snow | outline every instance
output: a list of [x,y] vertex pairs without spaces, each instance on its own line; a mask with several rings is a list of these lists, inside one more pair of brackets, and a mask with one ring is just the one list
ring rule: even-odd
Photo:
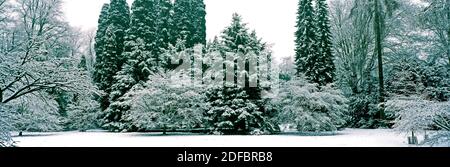
[[389,129],[347,129],[333,134],[311,135],[308,136],[297,133],[293,133],[281,135],[255,136],[224,136],[202,135],[185,134],[181,133],[164,136],[159,133],[112,133],[100,131],[78,132],[33,133],[24,133],[25,136],[19,137],[17,136],[13,138],[15,140],[18,147],[410,147],[406,141],[406,136],[395,132]]

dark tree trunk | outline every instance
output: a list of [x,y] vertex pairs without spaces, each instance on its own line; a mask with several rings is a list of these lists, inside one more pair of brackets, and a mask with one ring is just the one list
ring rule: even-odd
[[[379,104],[384,103],[385,100],[384,95],[384,86],[383,65],[383,61],[382,40],[382,33],[380,7],[379,0],[375,0],[374,8],[374,15],[375,13],[374,22],[375,39],[376,49],[376,53],[378,61],[378,65],[379,85]],[[384,119],[384,108],[385,107],[381,106],[380,111],[380,119]]]
[[167,134],[166,130],[167,128],[165,124],[163,127],[163,135],[166,135]]
[[450,67],[450,0],[447,0],[446,3],[447,19],[447,52],[448,62],[449,60],[448,64]]

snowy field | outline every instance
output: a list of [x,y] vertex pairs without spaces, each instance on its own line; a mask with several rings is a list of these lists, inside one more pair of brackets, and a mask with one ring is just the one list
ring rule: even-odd
[[85,132],[69,132],[47,133],[26,133],[21,137],[14,137],[17,146],[22,147],[412,147],[406,143],[406,136],[387,129],[365,130],[367,129],[347,129],[334,134],[310,135],[294,133],[282,135],[254,136],[218,136],[206,135],[172,134],[164,136],[159,133],[111,133],[99,131]]

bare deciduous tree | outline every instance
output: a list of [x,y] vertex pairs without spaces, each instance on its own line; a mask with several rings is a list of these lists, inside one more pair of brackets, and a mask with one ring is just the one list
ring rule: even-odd
[[38,94],[43,91],[57,88],[67,91],[79,91],[93,90],[93,86],[90,84],[88,76],[83,72],[76,68],[76,59],[72,53],[74,48],[70,43],[71,31],[68,25],[62,18],[60,8],[61,0],[19,0],[12,8],[17,17],[8,24],[10,27],[5,26],[1,29],[6,29],[1,37],[4,39],[0,49],[0,88],[0,103],[5,104],[29,94]]

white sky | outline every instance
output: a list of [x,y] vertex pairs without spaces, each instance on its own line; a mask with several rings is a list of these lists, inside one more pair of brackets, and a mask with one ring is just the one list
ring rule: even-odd
[[[263,38],[264,41],[273,44],[274,57],[279,58],[295,55],[295,35],[294,37],[295,30],[296,14],[298,0],[205,0],[207,15],[207,38],[212,40],[214,36],[219,36],[221,31],[230,24],[232,13],[236,12],[242,15],[244,20],[248,25],[251,30],[255,29],[259,37]],[[72,26],[79,27],[85,30],[94,29],[97,27],[97,21],[101,8],[104,3],[109,2],[109,0],[62,0],[65,2],[63,7],[66,17]],[[421,0],[409,0],[414,3],[425,5]],[[130,7],[133,0],[127,0]]]
[[[259,37],[263,38],[264,41],[273,44],[274,56],[278,58],[282,57],[293,56],[295,46],[294,39],[296,13],[298,0],[205,0],[207,15],[207,38],[212,40],[214,36],[219,36],[221,31],[231,22],[232,13],[236,12],[242,15],[244,22],[248,23],[248,27],[252,30],[255,29]],[[63,0],[64,4],[63,8],[66,17],[72,26],[79,27],[85,30],[97,28],[97,21],[101,8],[104,3],[109,2],[109,0]],[[133,0],[127,0],[130,7]]]

